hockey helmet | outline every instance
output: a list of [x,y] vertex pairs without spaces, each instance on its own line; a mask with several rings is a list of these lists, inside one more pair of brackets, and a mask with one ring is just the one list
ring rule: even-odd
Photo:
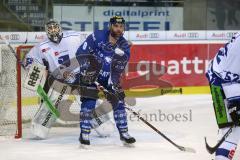
[[123,17],[119,16],[112,16],[114,17],[110,18],[110,23],[109,30],[110,28],[110,33],[112,36],[113,37],[117,39],[121,36],[122,36],[124,32],[124,28],[123,29],[122,31],[114,31],[113,29],[113,25],[118,24],[123,24],[123,28],[124,26],[125,28],[125,21]]
[[123,24],[125,24],[125,19],[121,16],[112,16],[114,17],[110,18],[110,23],[111,25],[114,24],[118,23]]
[[61,26],[60,25],[58,22],[52,19],[48,21],[45,26],[45,29],[47,36],[52,42],[56,43],[60,43],[61,40],[63,35]]

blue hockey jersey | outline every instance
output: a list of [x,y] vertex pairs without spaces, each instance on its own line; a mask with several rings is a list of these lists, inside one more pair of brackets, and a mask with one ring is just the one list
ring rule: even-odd
[[[126,57],[124,60],[128,61],[130,56],[130,48],[126,39],[122,36],[118,39],[117,43],[113,45],[113,44],[109,42],[109,37],[110,31],[108,30],[98,30],[93,33],[87,37],[87,38],[78,49],[76,55],[76,56],[80,56],[82,54],[94,54],[102,63],[102,68],[99,75],[98,80],[98,81],[101,85],[106,86],[110,83],[114,83],[119,81],[120,75],[123,71],[127,63],[122,63],[125,65],[120,67],[120,71],[115,72],[116,70],[112,71],[111,67],[113,60],[114,55],[116,55],[116,50],[122,50],[124,55],[121,55],[121,57]],[[114,67],[117,68],[119,67]]]

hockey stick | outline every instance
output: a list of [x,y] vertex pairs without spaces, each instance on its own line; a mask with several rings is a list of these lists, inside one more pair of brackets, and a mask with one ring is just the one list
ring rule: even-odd
[[169,142],[180,150],[182,151],[196,153],[195,149],[188,147],[181,146],[177,144],[174,142],[164,134],[151,124],[143,118],[136,112],[132,109],[126,106],[124,107],[131,112],[136,116],[143,122],[152,129],[164,138]]
[[5,39],[4,41],[5,43],[8,47],[12,53],[15,57],[17,61],[17,63],[18,63],[24,68],[23,64],[19,57],[17,55],[13,48],[7,40]]
[[213,154],[226,139],[232,132],[232,130],[234,126],[231,126],[229,129],[220,140],[214,147],[211,147],[208,145],[206,137],[205,138],[205,143],[207,151],[211,154]]
[[[136,112],[132,109],[126,106],[125,107],[126,109],[131,112],[136,116],[143,122],[152,129],[160,135],[169,142],[176,147],[181,151],[196,153],[195,149],[188,147],[184,147],[179,145],[174,142],[164,134],[151,124],[143,118]],[[98,86],[99,86],[99,90],[100,89],[104,92],[106,93],[117,97],[117,95],[116,95],[112,93],[111,93],[97,82],[94,83]]]
[[[5,38],[4,40],[5,44],[6,44],[12,53],[15,57],[17,61],[17,63],[18,63],[24,68],[23,64],[21,60],[18,56],[13,48],[9,42],[9,40],[8,42]],[[24,43],[25,45],[28,41],[28,33],[27,31],[26,39]]]
[[58,105],[62,99],[62,98],[66,91],[66,87],[63,87],[63,88],[54,105],[52,101],[51,101],[46,93],[43,89],[41,85],[39,85],[37,91],[38,94],[45,103],[47,108],[48,108],[50,112],[46,117],[51,116],[52,113],[55,117],[57,122],[64,125],[68,125],[79,124],[79,122],[75,122],[65,121],[60,119],[60,114],[57,108]]
[[[37,92],[39,96],[40,96],[43,101],[44,102],[45,102],[47,107],[50,111],[55,117],[55,118],[59,118],[60,117],[60,113],[59,112],[53,104],[51,100],[49,98],[46,93],[43,89],[41,85],[38,85]],[[58,102],[59,104],[58,100],[55,104]]]

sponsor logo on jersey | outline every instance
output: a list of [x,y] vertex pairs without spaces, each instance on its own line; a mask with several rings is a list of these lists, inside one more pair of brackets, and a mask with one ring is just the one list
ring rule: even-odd
[[230,150],[228,157],[230,160],[232,160],[235,153],[235,149],[231,149],[233,150]]
[[55,56],[58,56],[60,53],[56,51],[54,53]]
[[48,48],[44,48],[40,51],[42,51],[42,53],[48,52],[46,51],[50,50],[49,46]]

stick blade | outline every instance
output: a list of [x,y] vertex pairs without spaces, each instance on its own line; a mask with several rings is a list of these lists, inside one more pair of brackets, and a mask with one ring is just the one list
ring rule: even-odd
[[185,148],[185,152],[197,153],[196,152],[196,150],[194,148],[186,147]]
[[214,147],[210,147],[207,142],[206,137],[204,137],[205,141],[206,148],[208,152],[208,153],[213,154],[216,150],[218,148]]
[[190,147],[186,147],[180,146],[179,148],[180,150],[185,152],[196,153],[196,150],[195,149]]

